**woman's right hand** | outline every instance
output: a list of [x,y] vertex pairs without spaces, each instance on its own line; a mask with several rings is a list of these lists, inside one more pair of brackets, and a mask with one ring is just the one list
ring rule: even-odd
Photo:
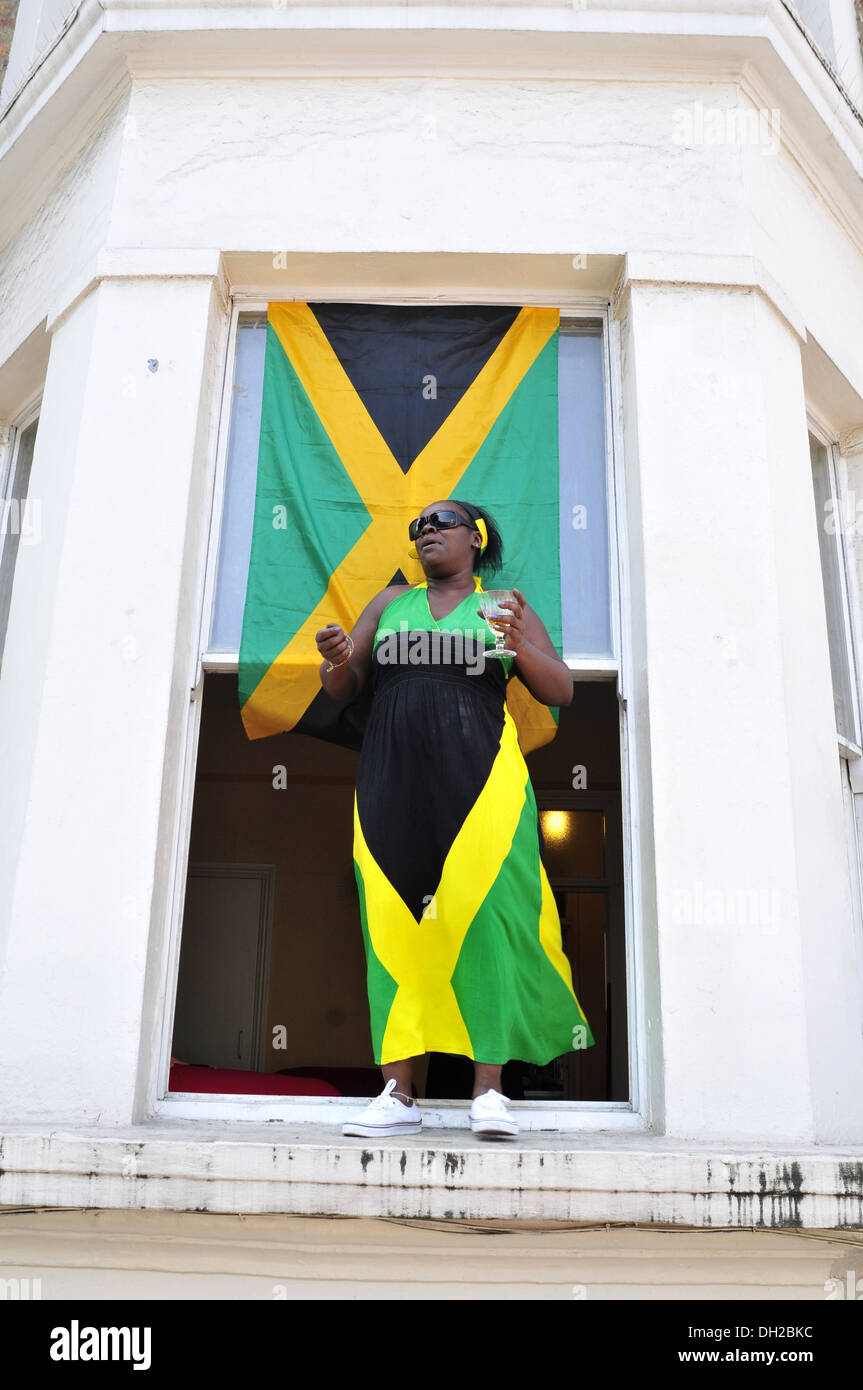
[[369,601],[359,615],[350,633],[350,640],[341,626],[332,621],[315,633],[316,648],[327,663],[332,663],[333,670],[320,669],[321,685],[333,698],[351,700],[364,688],[371,672],[373,643],[380,616],[387,604],[410,587],[405,585],[394,585],[382,590]]
[[345,632],[338,624],[328,623],[324,628],[319,630],[315,635],[316,644],[322,658],[336,666],[346,661],[350,651],[350,647]]

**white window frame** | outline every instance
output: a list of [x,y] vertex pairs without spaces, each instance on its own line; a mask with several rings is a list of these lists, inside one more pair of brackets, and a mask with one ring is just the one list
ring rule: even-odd
[[[860,987],[858,991],[859,1023],[863,1034],[863,789],[859,781],[860,760],[853,760],[840,755],[840,772],[842,791],[854,933],[854,946]],[[854,768],[858,769],[857,780],[852,772]]]
[[[863,985],[863,730],[861,682],[863,643],[860,596],[854,559],[850,551],[845,519],[849,515],[848,470],[834,430],[810,408],[807,412],[808,431],[826,450],[831,497],[840,519],[832,538],[835,547],[842,594],[843,638],[850,679],[856,742],[847,740],[836,730],[839,758],[854,933],[854,946],[858,969],[858,978]],[[858,991],[859,1021],[863,1033],[863,987]],[[820,525],[824,518],[815,518]]]
[[[630,1101],[512,1102],[523,1131],[549,1129],[565,1133],[598,1130],[639,1131],[646,1129],[646,1042],[643,1005],[644,975],[641,941],[637,928],[641,905],[633,739],[630,734],[631,702],[630,675],[631,665],[629,594],[620,418],[621,378],[619,332],[608,297],[587,296],[560,304],[561,319],[592,318],[603,322],[607,516],[609,551],[612,657],[571,659],[567,662],[576,680],[617,679],[619,709],[627,1004],[628,1059],[631,1091]],[[167,1093],[179,962],[180,941],[205,674],[236,672],[239,653],[207,650],[215,600],[239,318],[242,313],[267,312],[267,300],[237,288],[232,295],[210,506],[205,579],[199,617],[198,658],[183,741],[182,769],[173,843],[173,878],[169,904],[168,943],[160,998],[162,1005],[153,1115],[177,1120],[318,1123],[329,1128],[356,1114],[356,1098],[324,1097],[197,1096]],[[467,1101],[438,1104],[420,1101],[427,1128],[463,1127]],[[441,299],[396,297],[371,299],[358,294],[355,302],[367,304],[441,304]],[[471,302],[511,303],[511,295],[471,295]],[[320,289],[308,295],[295,294],[296,300],[326,301]],[[342,290],[337,302],[349,299]],[[464,294],[451,302],[466,302]]]
[[[846,463],[839,450],[838,441],[823,421],[810,410],[807,414],[808,431],[826,450],[831,497],[841,519],[832,535],[827,531],[835,550],[841,590],[843,623],[842,640],[850,678],[854,738],[850,741],[836,730],[840,756],[853,761],[863,759],[863,722],[861,718],[860,655],[863,650],[863,637],[860,626],[860,598],[854,562],[850,555],[844,520],[847,515],[848,495]],[[825,518],[817,518],[822,526]]]
[[[24,431],[38,419],[41,413],[42,393],[41,389],[27,401],[27,405],[11,419],[6,428],[6,437],[0,459],[0,498],[6,499],[10,485],[14,480],[17,467],[20,438]],[[0,561],[1,561],[7,533],[0,528]]]
[[[0,454],[0,528],[0,567],[2,567],[8,534],[8,526],[2,526],[5,507],[13,486],[17,470],[21,435],[40,417],[43,391],[41,386],[36,393],[30,397],[26,404],[8,423],[5,444]],[[6,634],[0,631],[0,663],[5,645]]]

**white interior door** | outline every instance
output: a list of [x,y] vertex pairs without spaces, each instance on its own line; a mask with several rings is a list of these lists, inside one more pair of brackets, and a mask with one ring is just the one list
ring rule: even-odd
[[258,865],[194,865],[189,868],[183,924],[172,1054],[181,1061],[232,1069],[259,1069],[264,1060],[273,867]]

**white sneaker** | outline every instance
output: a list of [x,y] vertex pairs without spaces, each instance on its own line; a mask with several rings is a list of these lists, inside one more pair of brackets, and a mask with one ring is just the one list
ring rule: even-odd
[[493,1088],[473,1099],[470,1113],[471,1131],[481,1134],[512,1136],[519,1134],[518,1122],[508,1113],[508,1099]]
[[391,1078],[380,1095],[354,1120],[346,1122],[343,1126],[343,1134],[366,1137],[402,1135],[420,1132],[422,1127],[422,1115],[414,1101],[408,1106],[391,1094],[396,1085],[396,1080]]

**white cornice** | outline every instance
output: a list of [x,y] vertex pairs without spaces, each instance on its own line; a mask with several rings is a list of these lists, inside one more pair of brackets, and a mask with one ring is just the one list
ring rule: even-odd
[[616,310],[633,285],[667,289],[716,289],[760,294],[804,343],[808,339],[802,315],[755,257],[629,251],[625,256],[579,254],[584,268],[574,269],[571,256],[468,253],[356,253],[284,252],[284,267],[274,271],[271,253],[223,253],[215,249],[162,249],[118,248],[103,251],[79,279],[68,284],[49,314],[45,327],[50,334],[78,302],[104,280],[213,279],[225,303],[229,296],[252,302],[320,298],[407,303],[454,302],[467,293],[472,302],[501,302],[516,294],[519,303],[599,308],[613,300]]
[[801,360],[807,408],[828,439],[836,440],[855,430],[863,419],[863,398],[810,331],[805,344],[801,348]]
[[[754,106],[762,110],[781,110],[780,143],[824,201],[859,251],[863,255],[863,196],[860,191],[863,173],[863,129],[844,101],[837,103],[835,90],[824,68],[802,70],[794,53],[789,50],[782,53],[785,70],[799,84],[811,78],[810,105],[794,107],[783,95],[781,88],[750,60],[744,65],[739,78],[740,87]],[[825,158],[825,150],[835,145],[836,159]],[[856,177],[849,182],[846,171],[849,164]]]
[[587,6],[538,2],[417,5],[388,0],[371,6],[351,6],[324,0],[311,5],[280,4],[280,0],[206,0],[194,6],[137,0],[82,0],[78,15],[0,119],[0,246],[29,214],[84,143],[132,78],[161,75],[172,78],[318,76],[427,76],[513,80],[737,82],[756,105],[781,111],[781,139],[819,196],[863,252],[863,127],[780,0],[591,0]]
[[94,263],[76,281],[69,284],[48,315],[45,328],[51,334],[73,308],[102,282],[110,280],[140,281],[145,280],[209,280],[215,283],[225,308],[229,298],[229,288],[225,274],[221,252],[214,249],[162,249],[119,248],[101,250]]
[[614,312],[618,315],[633,286],[667,289],[694,288],[758,293],[804,344],[807,339],[805,320],[797,307],[757,258],[749,256],[724,256],[635,251],[627,253],[621,273],[613,294]]
[[859,426],[840,437],[839,446],[841,454],[848,459],[863,456],[863,426]]
[[622,255],[590,254],[581,249],[578,254],[528,254],[492,252],[321,252],[296,250],[280,253],[280,268],[274,268],[272,252],[225,252],[223,259],[232,294],[245,300],[265,302],[283,299],[361,299],[373,302],[426,303],[462,301],[566,306],[607,305],[623,264]]
[[771,0],[556,0],[436,0],[436,4],[415,0],[376,0],[372,3],[352,3],[346,0],[208,0],[188,4],[165,0],[100,0],[105,11],[126,28],[166,27],[166,16],[178,27],[272,28],[278,26],[295,29],[344,28],[425,30],[430,29],[503,29],[559,31],[574,26],[587,29],[612,27],[618,30],[665,33],[685,25],[706,33],[725,32],[763,14]]

